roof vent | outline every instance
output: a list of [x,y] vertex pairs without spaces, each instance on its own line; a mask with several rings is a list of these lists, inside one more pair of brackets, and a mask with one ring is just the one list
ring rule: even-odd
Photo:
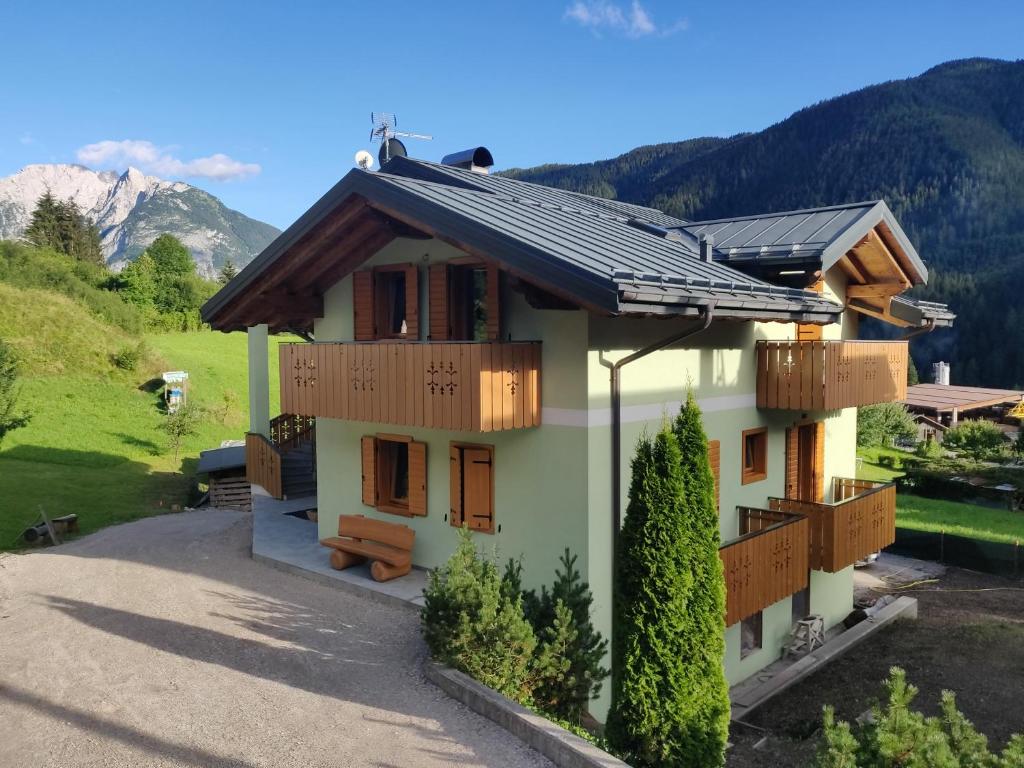
[[713,253],[714,239],[712,235],[703,233],[699,237],[699,243],[700,257],[702,261],[709,263],[713,262]]
[[442,158],[442,164],[486,174],[494,163],[493,157],[487,148],[481,146],[449,154]]

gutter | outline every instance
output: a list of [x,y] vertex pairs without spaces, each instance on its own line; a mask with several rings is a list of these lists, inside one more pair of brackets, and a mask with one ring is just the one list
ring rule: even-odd
[[674,345],[707,329],[715,316],[715,301],[700,306],[701,325],[673,334],[630,354],[614,363],[611,367],[610,379],[611,387],[611,433],[612,448],[611,455],[613,550],[613,565],[621,523],[621,399],[621,369],[627,365],[652,353]]

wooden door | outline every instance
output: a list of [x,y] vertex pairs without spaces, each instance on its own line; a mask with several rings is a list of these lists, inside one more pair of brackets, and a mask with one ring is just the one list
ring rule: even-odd
[[814,424],[800,426],[798,435],[797,498],[803,501],[816,501],[814,496],[815,480],[816,429]]
[[824,502],[824,422],[816,422],[795,427],[787,432],[787,497],[803,501]]

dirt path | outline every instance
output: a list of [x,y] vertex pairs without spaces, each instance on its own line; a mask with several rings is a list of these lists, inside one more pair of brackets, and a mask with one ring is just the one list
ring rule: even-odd
[[750,719],[754,725],[767,730],[769,736],[757,749],[753,748],[766,733],[749,728],[733,727],[734,745],[728,768],[804,766],[813,756],[824,703],[833,703],[840,717],[849,721],[866,711],[881,694],[880,683],[894,664],[905,668],[909,680],[921,690],[914,706],[929,715],[937,715],[939,696],[943,688],[957,692],[959,707],[989,739],[992,746],[1001,749],[1012,734],[1024,730],[1024,583],[952,568],[935,583],[925,583],[903,593],[919,599],[919,620],[898,623],[871,638],[771,702]]
[[502,730],[452,701],[422,678],[419,667],[424,655],[416,613],[366,601],[253,562],[249,556],[249,520],[241,513],[208,511],[158,517],[110,528],[74,543],[42,552],[0,558],[0,766],[191,766],[245,768],[260,766],[546,766],[550,764]]

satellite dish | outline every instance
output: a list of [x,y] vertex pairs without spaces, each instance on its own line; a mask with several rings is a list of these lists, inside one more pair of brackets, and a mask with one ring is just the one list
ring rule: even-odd
[[396,138],[387,138],[382,141],[381,147],[378,153],[378,159],[382,166],[392,158],[401,156],[406,157],[408,153],[404,144]]
[[372,168],[374,161],[372,155],[367,150],[359,150],[355,155],[354,159],[357,166],[364,170],[369,170]]

